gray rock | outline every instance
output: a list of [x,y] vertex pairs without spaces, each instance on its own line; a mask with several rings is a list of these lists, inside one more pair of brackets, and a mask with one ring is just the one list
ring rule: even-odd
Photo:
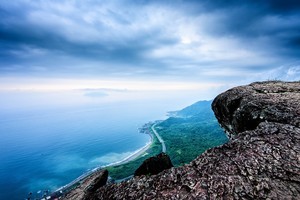
[[268,121],[269,122],[276,122],[293,125],[299,128],[300,126],[300,105],[299,101],[300,97],[300,82],[289,82],[291,83],[276,81],[271,82],[265,82],[255,83],[245,86],[236,87],[225,92],[216,97],[212,104],[212,107],[219,122],[226,131],[229,137],[234,137],[237,133],[248,130],[253,130],[262,122]]
[[[78,186],[66,193],[58,199],[67,200],[88,200],[92,198],[96,191],[98,189],[106,184],[108,177],[108,171],[106,170],[99,170],[94,173],[90,175],[81,181],[81,182]],[[55,199],[57,198],[52,198]]]
[[101,187],[105,185],[108,179],[108,171],[106,170],[102,170],[100,174],[88,185],[89,186],[85,188],[84,192],[88,194],[88,193],[92,193],[94,192]]

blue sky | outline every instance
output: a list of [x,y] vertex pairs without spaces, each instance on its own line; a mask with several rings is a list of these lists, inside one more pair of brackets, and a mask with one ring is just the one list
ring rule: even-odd
[[258,1],[234,0],[224,1],[220,0],[186,1],[175,0],[169,1],[107,0],[0,0],[0,89],[42,89],[75,88],[150,89],[162,87],[167,90],[172,89],[195,89],[205,87],[221,87],[225,85],[235,85],[269,79],[300,80],[300,2],[295,0],[270,0]]

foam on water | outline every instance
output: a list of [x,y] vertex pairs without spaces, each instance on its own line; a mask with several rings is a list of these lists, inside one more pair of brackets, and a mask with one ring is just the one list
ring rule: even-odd
[[120,112],[117,113],[108,109],[103,112],[98,112],[98,110],[89,109],[78,112],[58,112],[40,115],[38,113],[33,117],[17,117],[13,119],[1,121],[0,131],[2,139],[0,143],[1,148],[0,185],[0,199],[21,199],[29,192],[35,192],[41,190],[52,190],[66,184],[85,172],[96,167],[117,163],[129,157],[138,150],[144,147],[145,143],[149,141],[149,136],[138,132],[138,128],[150,119],[142,118],[138,115],[130,114],[126,110],[126,116],[122,115],[122,108],[118,108]]

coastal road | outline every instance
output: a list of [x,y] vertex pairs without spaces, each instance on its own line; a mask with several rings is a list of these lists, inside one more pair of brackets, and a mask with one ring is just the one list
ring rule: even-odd
[[155,129],[156,124],[153,124],[151,127],[152,130],[158,139],[159,141],[162,145],[162,152],[166,153],[166,148],[164,140],[162,139]]

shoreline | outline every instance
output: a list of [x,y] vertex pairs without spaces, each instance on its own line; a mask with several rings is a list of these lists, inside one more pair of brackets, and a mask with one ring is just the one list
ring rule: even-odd
[[149,132],[144,130],[145,127],[152,127],[150,126],[157,124],[154,122],[150,122],[143,125],[143,129],[140,130],[140,133],[142,133],[146,134],[150,136],[150,141],[146,143],[143,147],[135,151],[130,155],[122,160],[102,166],[96,167],[92,169],[81,175],[69,183],[57,189],[53,192],[52,193],[50,197],[53,198],[64,196],[71,192],[78,187],[87,180],[90,179],[96,178],[95,176],[97,175],[99,171],[108,167],[110,167],[122,165],[132,161],[141,156],[150,148],[154,141],[153,135]]
[[150,148],[153,143],[154,140],[152,134],[145,133],[148,134],[150,137],[150,141],[146,143],[146,145],[132,153],[132,154],[120,161],[103,166],[101,167],[103,168],[116,166],[124,164],[126,164],[126,163],[134,160],[140,156],[141,156]]

